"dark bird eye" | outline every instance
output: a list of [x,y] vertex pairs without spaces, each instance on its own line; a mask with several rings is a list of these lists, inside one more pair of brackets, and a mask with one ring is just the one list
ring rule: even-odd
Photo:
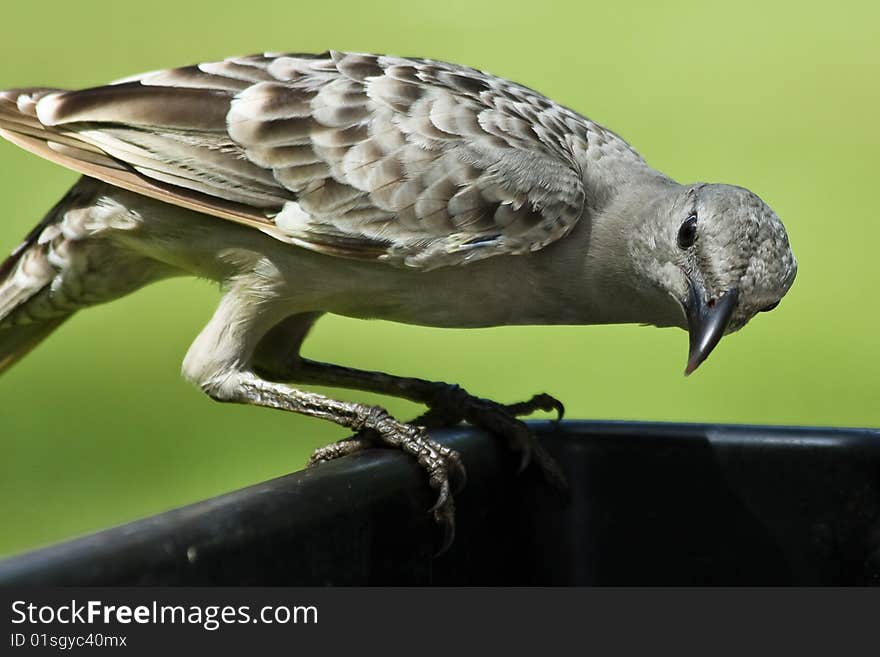
[[761,311],[758,312],[767,312],[771,311],[776,308],[779,304],[779,301],[772,303],[765,307],[759,310]]
[[697,234],[697,218],[696,214],[692,214],[684,221],[679,230],[677,240],[678,246],[682,249],[687,249],[693,246],[695,242]]

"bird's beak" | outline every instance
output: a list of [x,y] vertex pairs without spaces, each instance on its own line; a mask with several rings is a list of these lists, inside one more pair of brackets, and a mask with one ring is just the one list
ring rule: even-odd
[[688,297],[684,305],[689,331],[689,355],[685,375],[691,374],[708,356],[717,344],[725,332],[737,303],[739,292],[737,288],[729,289],[718,298],[707,302],[701,286],[688,277],[689,286]]

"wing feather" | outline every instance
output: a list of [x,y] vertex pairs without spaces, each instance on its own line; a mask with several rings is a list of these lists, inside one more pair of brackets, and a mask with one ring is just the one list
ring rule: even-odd
[[378,258],[395,264],[428,269],[500,255],[533,252],[568,234],[586,209],[585,168],[590,144],[612,144],[625,157],[641,160],[620,138],[529,89],[472,69],[427,60],[333,52],[316,55],[265,54],[143,74],[107,86],[79,91],[15,90],[0,95],[0,129],[5,137],[55,162],[139,193],[259,228],[279,239],[322,252],[354,258]]

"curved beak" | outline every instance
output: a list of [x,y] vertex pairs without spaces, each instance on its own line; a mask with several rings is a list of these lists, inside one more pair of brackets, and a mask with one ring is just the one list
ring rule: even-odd
[[689,278],[689,286],[688,297],[684,305],[689,331],[689,354],[685,374],[689,376],[708,357],[725,332],[737,303],[739,292],[736,288],[729,289],[718,298],[707,302],[701,287]]

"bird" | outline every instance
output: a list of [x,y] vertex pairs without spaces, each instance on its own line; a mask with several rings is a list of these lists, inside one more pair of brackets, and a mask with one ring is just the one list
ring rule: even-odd
[[[716,183],[681,184],[651,167],[621,136],[530,88],[469,67],[423,58],[330,51],[322,53],[266,53],[153,71],[82,91],[30,86],[0,92],[0,133],[7,141],[83,175],[0,266],[0,371],[5,371],[78,310],[123,296],[157,280],[189,274],[219,282],[223,294],[216,310],[183,359],[182,375],[215,400],[274,408],[328,420],[352,431],[353,436],[317,450],[309,463],[323,462],[378,444],[400,449],[419,461],[437,498],[430,512],[442,530],[441,551],[454,540],[454,493],[465,483],[465,468],[458,453],[433,440],[427,430],[466,421],[504,437],[521,454],[521,468],[533,461],[560,486],[560,471],[520,418],[537,410],[565,410],[560,401],[545,393],[508,405],[473,395],[455,384],[354,369],[304,358],[299,349],[318,318],[327,314],[454,329],[510,325],[583,325],[632,323],[685,329],[690,333],[686,375],[697,369],[722,337],[776,306],[794,283],[797,267],[783,223],[761,197],[739,186]],[[407,423],[379,407],[338,400],[297,387],[316,384],[348,388],[405,398],[423,404],[428,411]]]

